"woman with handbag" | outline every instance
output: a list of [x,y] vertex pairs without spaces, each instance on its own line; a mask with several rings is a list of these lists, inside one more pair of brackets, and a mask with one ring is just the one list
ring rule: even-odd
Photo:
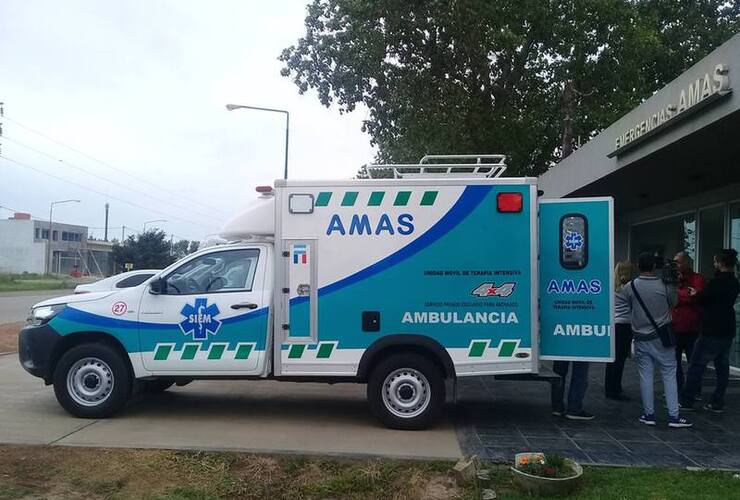
[[629,302],[623,292],[624,287],[629,283],[632,277],[633,267],[629,261],[619,261],[614,269],[615,295],[615,358],[614,362],[608,363],[605,370],[605,380],[604,385],[606,398],[621,401],[626,401],[631,399],[622,393],[622,378],[625,361],[629,357],[632,340],[631,319],[631,311]]
[[695,296],[695,301],[704,307],[701,322],[701,333],[695,344],[688,369],[687,378],[681,397],[681,410],[692,411],[695,397],[699,391],[704,370],[710,361],[714,364],[717,382],[711,401],[702,408],[717,413],[723,412],[725,394],[729,380],[729,354],[736,332],[736,319],[734,305],[740,290],[740,285],[735,275],[738,252],[732,249],[725,249],[714,256],[714,266],[717,273],[702,292],[691,291]]
[[643,413],[638,420],[644,424],[653,426],[657,424],[654,405],[654,371],[657,366],[662,378],[669,417],[668,426],[672,428],[690,428],[693,424],[679,415],[679,407],[676,375],[675,338],[671,326],[671,309],[678,303],[676,286],[667,284],[655,274],[656,264],[656,257],[649,253],[641,253],[638,259],[639,276],[622,289],[631,307],[631,324],[635,346],[635,359],[638,367]]

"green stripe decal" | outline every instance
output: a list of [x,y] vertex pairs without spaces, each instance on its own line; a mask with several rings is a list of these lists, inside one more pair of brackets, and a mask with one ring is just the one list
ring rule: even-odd
[[221,359],[222,356],[226,346],[222,345],[215,344],[213,345],[212,345],[208,355],[208,359],[211,360]]
[[155,352],[154,356],[154,360],[166,360],[168,357],[172,349],[172,345],[158,345]]
[[488,344],[488,341],[473,341],[470,347],[469,353],[469,357],[482,357]]
[[330,357],[333,351],[335,344],[331,343],[321,343],[319,346],[318,352],[316,357],[320,359],[325,359]]
[[394,206],[405,206],[407,205],[410,198],[411,192],[409,191],[401,191],[399,192],[398,192],[394,201]]
[[319,192],[315,204],[315,206],[323,207],[328,205],[329,202],[331,198],[332,194],[331,192]]
[[252,345],[250,344],[246,344],[248,345],[240,345],[237,350],[235,357],[236,360],[243,360],[248,359],[249,356],[252,350]]
[[375,191],[371,193],[368,203],[368,206],[380,206],[384,197],[385,193],[386,192],[379,191]]
[[194,359],[199,347],[198,345],[194,345],[190,344],[191,345],[186,345],[183,349],[181,356],[182,361],[183,360],[192,360]]
[[499,346],[498,353],[499,357],[511,357],[513,354],[516,347],[517,343],[516,341],[502,341]]
[[354,191],[349,191],[344,194],[344,195],[343,199],[341,203],[341,206],[354,206],[355,203],[358,195],[358,192]]
[[290,348],[288,358],[291,359],[297,359],[301,358],[305,349],[306,345],[304,344],[293,344]]
[[423,206],[429,206],[433,205],[436,199],[438,192],[436,191],[425,191],[420,204]]

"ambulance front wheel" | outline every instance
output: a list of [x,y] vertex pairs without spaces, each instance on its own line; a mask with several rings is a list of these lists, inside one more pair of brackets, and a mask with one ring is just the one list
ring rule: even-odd
[[397,353],[383,360],[374,368],[368,381],[367,396],[373,414],[387,426],[391,428],[409,430],[423,429],[428,427],[440,416],[445,400],[445,382],[440,370],[430,359],[415,353]]
[[89,343],[73,347],[63,354],[56,366],[53,378],[54,391],[58,401],[63,408],[74,416],[84,418],[107,418],[123,408],[131,393],[132,381],[126,362],[116,349],[102,343]]

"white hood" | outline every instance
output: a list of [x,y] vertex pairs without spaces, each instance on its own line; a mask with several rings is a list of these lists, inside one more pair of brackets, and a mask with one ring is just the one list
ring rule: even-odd
[[254,200],[237,215],[228,222],[220,232],[220,236],[230,241],[274,236],[275,232],[275,197],[271,195],[263,195]]
[[119,291],[103,291],[101,292],[94,292],[82,294],[77,294],[55,297],[38,303],[33,306],[33,308],[44,306],[60,304],[67,304],[87,302],[98,300],[105,298],[115,293],[119,293]]

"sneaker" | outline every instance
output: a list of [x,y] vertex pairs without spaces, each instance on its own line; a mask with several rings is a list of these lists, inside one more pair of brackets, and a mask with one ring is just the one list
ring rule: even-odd
[[683,403],[679,402],[679,410],[687,412],[691,412],[696,411],[696,408],[692,405],[687,405]]
[[655,426],[656,424],[656,419],[654,414],[648,415],[642,414],[639,418],[639,422],[651,426]]
[[561,417],[565,416],[565,413],[567,413],[563,410],[552,410],[551,414],[554,416]]
[[686,418],[678,416],[680,417],[669,417],[668,427],[673,428],[688,428],[693,426],[693,423],[689,422]]
[[723,413],[724,411],[723,407],[720,406],[710,402],[702,406],[703,410],[709,411],[715,413]]
[[697,394],[694,398],[694,401],[698,402],[702,401],[702,397],[701,394]]
[[572,413],[566,413],[565,418],[572,420],[591,420],[595,419],[595,416],[583,410]]

